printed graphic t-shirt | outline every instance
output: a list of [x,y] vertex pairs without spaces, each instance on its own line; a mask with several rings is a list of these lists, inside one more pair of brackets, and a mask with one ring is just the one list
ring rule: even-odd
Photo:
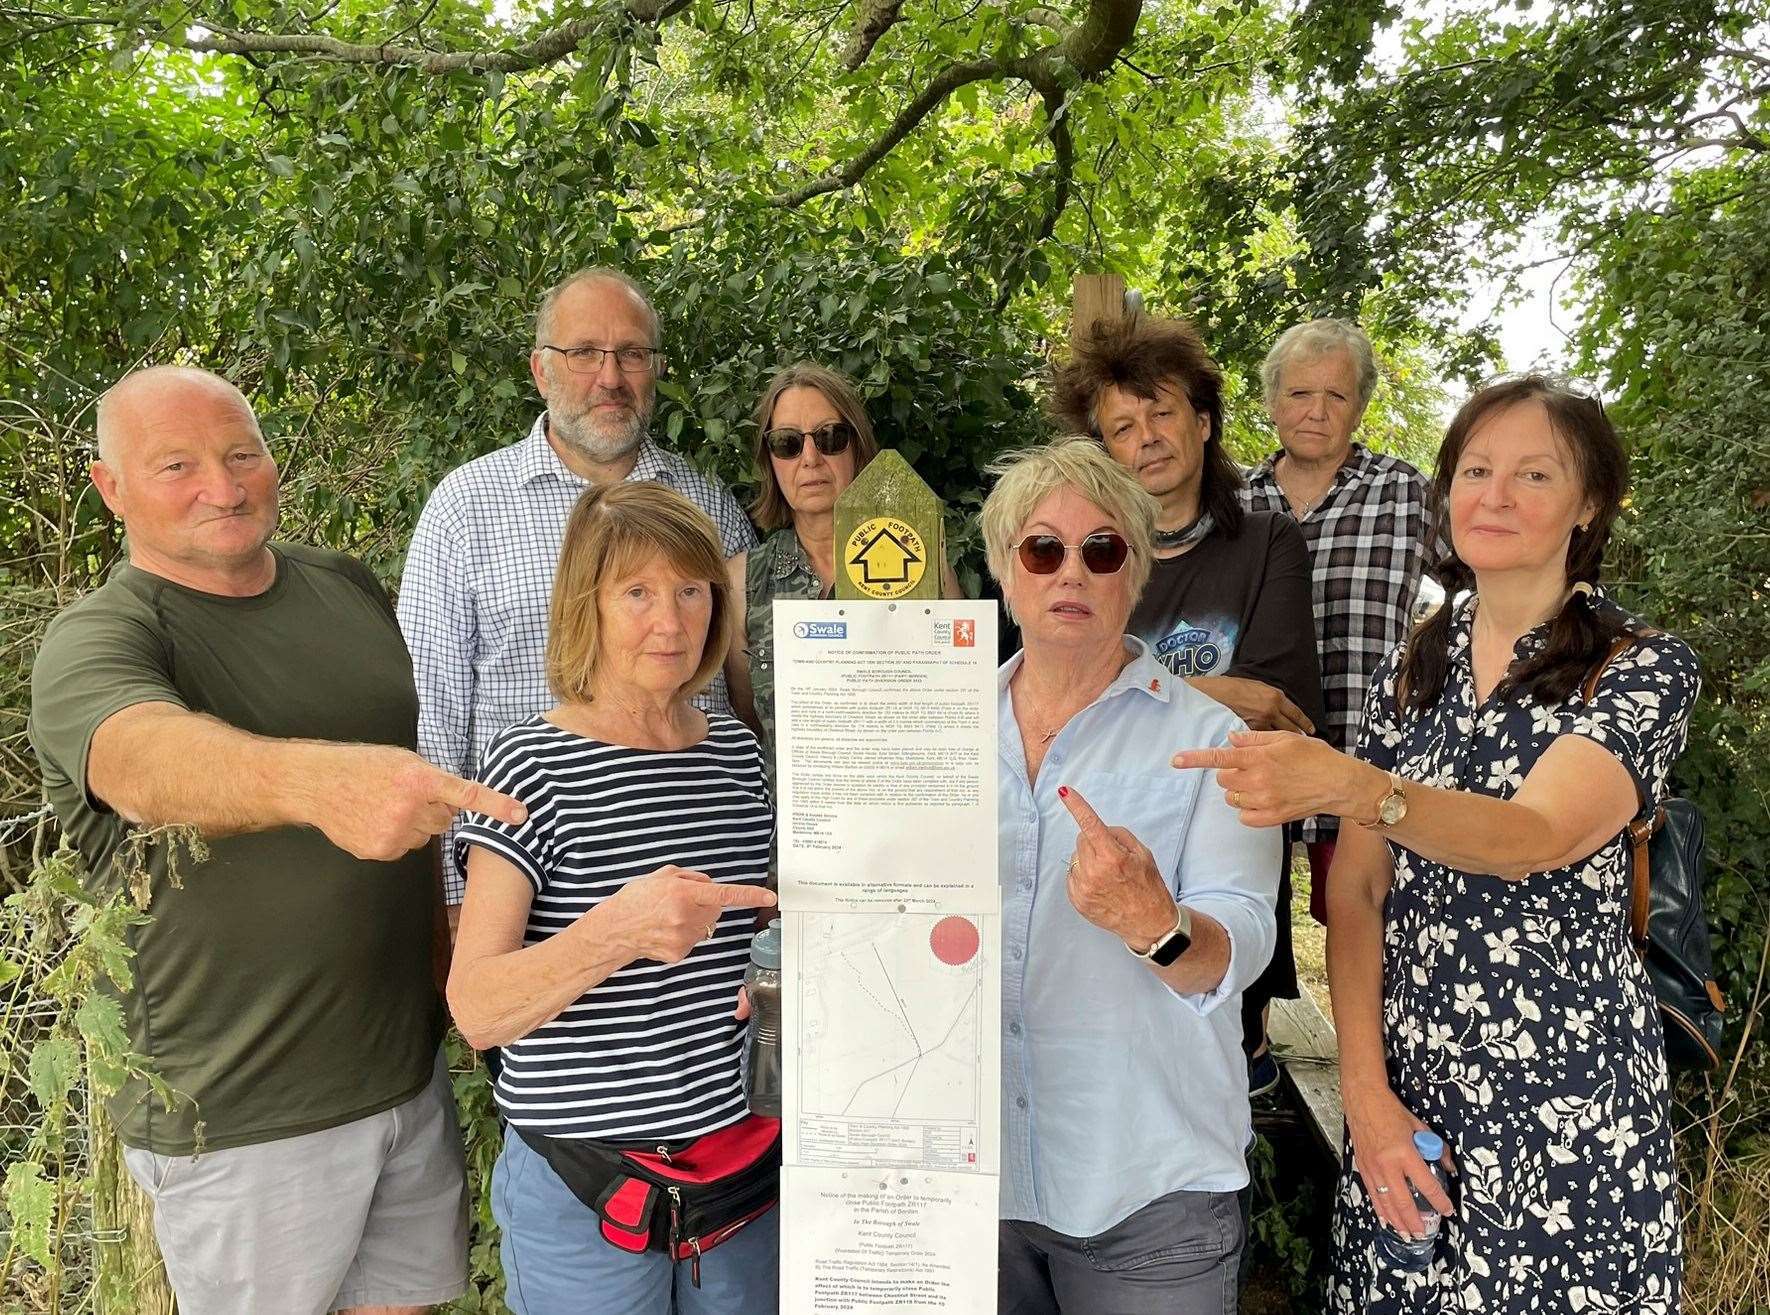
[[1151,578],[1128,623],[1129,632],[1147,643],[1153,656],[1179,678],[1230,676],[1261,681],[1280,689],[1319,727],[1324,713],[1312,611],[1310,565],[1305,539],[1293,521],[1276,513],[1255,512],[1246,514],[1239,534],[1230,539],[1220,527],[1184,555],[1154,561]]

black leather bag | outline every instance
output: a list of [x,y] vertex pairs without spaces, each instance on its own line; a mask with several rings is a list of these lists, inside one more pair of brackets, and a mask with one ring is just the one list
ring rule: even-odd
[[[1712,956],[1703,900],[1704,825],[1700,810],[1691,801],[1673,796],[1629,824],[1633,870],[1630,933],[1660,1007],[1668,1064],[1675,1070],[1712,1071],[1718,1069],[1726,1003],[1712,975]],[[1589,704],[1605,667],[1634,640],[1625,635],[1591,674],[1583,691]]]

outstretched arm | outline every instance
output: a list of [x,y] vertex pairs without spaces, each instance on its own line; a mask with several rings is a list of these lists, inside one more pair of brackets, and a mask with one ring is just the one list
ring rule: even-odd
[[392,860],[447,829],[457,809],[470,809],[516,824],[526,813],[518,802],[430,765],[413,752],[389,746],[267,738],[242,731],[212,717],[168,703],[135,703],[106,718],[94,732],[87,760],[87,791],[129,821],[142,825],[189,824],[211,835],[237,834],[285,826],[313,826],[339,847],[363,859]]
[[[1450,867],[1514,879],[1564,866],[1593,854],[1627,825],[1640,806],[1635,782],[1615,755],[1589,739],[1563,734],[1549,746],[1509,800],[1405,780],[1406,817],[1382,833],[1409,850]],[[1173,758],[1176,767],[1214,769],[1230,803],[1248,826],[1269,826],[1318,813],[1331,813],[1353,822],[1372,822],[1391,785],[1388,773],[1317,741],[1279,732],[1242,732],[1231,735],[1231,747],[1185,751]]]

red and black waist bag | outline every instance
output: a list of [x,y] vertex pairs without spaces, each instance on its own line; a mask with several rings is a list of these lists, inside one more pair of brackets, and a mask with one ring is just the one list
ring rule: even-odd
[[777,1204],[781,1155],[780,1120],[752,1115],[733,1125],[687,1142],[632,1146],[582,1139],[559,1139],[517,1128],[518,1136],[544,1158],[575,1196],[600,1217],[600,1233],[610,1244],[629,1252],[664,1251],[675,1261],[691,1260],[693,1284],[700,1286],[700,1258]]

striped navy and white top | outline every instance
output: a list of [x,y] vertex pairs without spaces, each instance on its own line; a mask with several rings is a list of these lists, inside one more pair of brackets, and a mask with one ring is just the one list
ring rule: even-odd
[[[460,829],[456,844],[465,869],[468,846],[480,845],[513,863],[535,887],[524,945],[534,945],[562,931],[628,883],[670,863],[705,873],[716,882],[761,884],[766,877],[774,822],[757,741],[749,729],[729,716],[709,712],[707,738],[681,751],[637,749],[584,738],[536,716],[503,731],[489,747],[479,778],[489,787],[519,799],[529,809],[526,823],[514,827],[476,814]],[[755,925],[753,909],[729,908],[712,936],[674,965],[642,959],[624,966],[520,1041],[506,1047],[494,1095],[508,1120],[520,1128],[552,1137],[629,1141],[684,1140],[729,1126],[746,1114],[739,1069],[743,1032],[732,1013]]]

